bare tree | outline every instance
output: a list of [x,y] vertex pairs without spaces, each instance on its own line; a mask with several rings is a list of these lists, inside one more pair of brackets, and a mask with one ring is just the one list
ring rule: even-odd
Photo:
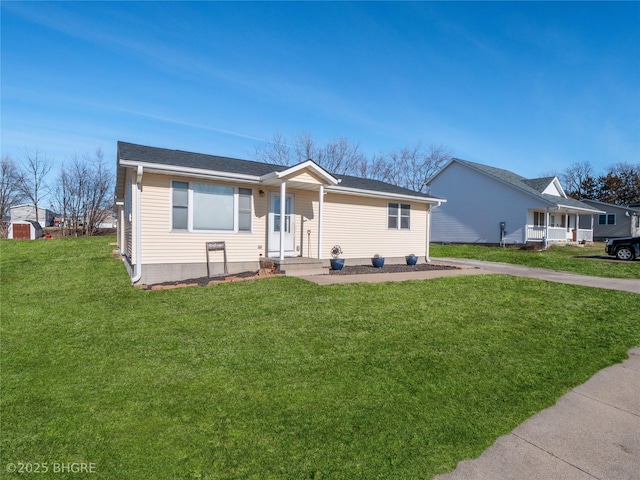
[[615,204],[626,205],[640,202],[640,164],[634,165],[627,163],[616,163],[610,167],[607,173],[598,178],[598,198],[602,201]]
[[294,136],[294,141],[295,163],[300,163],[310,159],[317,161],[321,154],[320,150],[311,136],[308,132],[303,132]]
[[88,192],[85,207],[85,231],[86,235],[95,235],[99,230],[100,226],[110,214],[111,200],[110,194],[113,189],[114,177],[113,172],[105,165],[103,152],[98,148],[93,158],[85,156],[85,160],[90,167],[90,173],[88,179]]
[[359,165],[366,161],[366,157],[360,152],[358,144],[350,142],[346,137],[339,137],[328,142],[322,149],[317,149],[316,158],[310,157],[329,172],[340,175],[354,175],[357,171]]
[[438,145],[431,145],[425,149],[419,144],[388,152],[374,162],[377,166],[376,173],[381,176],[380,180],[418,192],[425,192],[427,180],[432,176],[447,162],[451,159],[451,154],[446,147]]
[[331,173],[338,175],[351,175],[383,181],[419,192],[424,192],[426,181],[452,157],[446,146],[430,145],[425,149],[420,142],[413,146],[375,155],[369,160],[360,150],[359,145],[344,137],[336,137],[323,146],[318,146],[309,133],[304,132],[294,137],[292,149],[280,134],[274,135],[273,141],[268,144],[257,147],[255,159],[266,163],[289,165],[311,159]]
[[271,142],[256,146],[254,157],[256,161],[270,164],[287,166],[292,164],[292,159],[291,150],[286,141],[281,134],[276,133]]
[[101,225],[110,214],[110,193],[113,187],[114,177],[112,171],[107,168],[105,164],[102,151],[98,149],[93,157],[85,154],[81,158],[75,155],[70,162],[62,167],[58,181],[55,196],[58,207],[64,218],[64,235],[77,235],[82,228],[85,235],[90,236],[97,234]]
[[0,165],[0,237],[6,237],[8,224],[4,223],[11,207],[19,203],[22,199],[23,195],[20,189],[20,173],[16,164],[12,158],[6,155],[2,159]]
[[578,162],[572,164],[563,171],[559,176],[566,194],[571,197],[579,200],[583,198],[587,198],[587,190],[591,189],[588,186],[593,183],[596,177],[592,165],[588,161]]
[[27,150],[20,168],[20,173],[18,186],[23,196],[27,199],[34,205],[35,213],[35,221],[39,222],[38,213],[39,202],[48,194],[49,190],[48,186],[45,181],[47,176],[50,171],[52,166],[49,160],[37,150],[34,153]]

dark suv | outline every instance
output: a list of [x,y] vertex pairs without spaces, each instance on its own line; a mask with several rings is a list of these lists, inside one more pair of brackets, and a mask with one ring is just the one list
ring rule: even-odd
[[619,238],[609,239],[606,243],[605,251],[609,255],[614,256],[618,259],[623,260],[633,260],[635,258],[640,256],[640,237],[625,237],[623,238]]

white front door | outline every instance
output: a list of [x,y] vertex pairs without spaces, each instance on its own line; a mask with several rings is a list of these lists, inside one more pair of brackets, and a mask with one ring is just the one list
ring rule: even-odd
[[295,230],[294,199],[293,194],[286,194],[284,222],[281,221],[281,215],[280,211],[281,205],[280,193],[271,193],[269,212],[268,257],[277,257],[280,253],[280,228],[284,223],[284,250],[285,256],[296,256],[294,244],[295,236]]

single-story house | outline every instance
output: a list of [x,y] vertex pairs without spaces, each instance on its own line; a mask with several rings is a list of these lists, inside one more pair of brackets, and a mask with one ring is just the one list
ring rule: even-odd
[[[374,253],[384,256],[389,263],[405,261],[405,255],[414,254],[429,261],[430,211],[445,200],[378,181],[330,173],[310,159],[292,167],[118,142],[116,190],[117,235],[119,248],[133,283],[148,284],[206,276],[210,265],[214,274],[220,272],[224,254],[229,273],[259,270],[262,259],[270,259],[288,273],[297,262],[320,266],[320,271],[327,272],[332,246],[339,245],[348,264],[369,263]],[[223,241],[225,251],[206,251],[208,242],[219,248]]]
[[55,215],[54,212],[46,208],[38,207],[38,217],[36,220],[36,210],[34,204],[21,204],[10,207],[10,215],[11,221],[25,220],[32,221],[36,221],[41,224],[42,227],[54,226],[54,219]]
[[453,158],[427,182],[430,193],[447,198],[447,203],[432,213],[432,241],[447,243],[510,244],[523,244],[535,242],[564,244],[574,242],[593,242],[593,230],[594,216],[604,212],[599,209],[567,197],[557,177],[528,179],[506,170],[464,160]]
[[41,225],[37,222],[28,220],[18,220],[10,222],[8,232],[7,238],[18,240],[34,240],[42,237],[43,233]]
[[607,203],[595,200],[583,199],[582,202],[603,211],[597,217],[594,227],[594,240],[599,241],[603,241],[609,238],[636,236],[640,236],[640,208],[635,208]]

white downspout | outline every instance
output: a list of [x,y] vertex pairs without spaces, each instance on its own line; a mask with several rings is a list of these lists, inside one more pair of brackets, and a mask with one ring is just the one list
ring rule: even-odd
[[141,226],[140,222],[141,218],[141,186],[143,171],[143,166],[139,164],[137,168],[136,187],[136,210],[134,218],[135,218],[136,244],[136,254],[135,273],[131,280],[132,284],[136,283],[142,278],[141,251]]
[[426,244],[426,250],[425,259],[427,263],[431,263],[430,253],[431,231],[431,213],[432,209],[440,207],[442,202],[438,201],[436,205],[432,204],[429,204],[429,208],[427,210],[427,221]]
[[323,229],[323,208],[324,186],[320,184],[319,191],[318,216],[318,259],[322,259],[322,251]]

